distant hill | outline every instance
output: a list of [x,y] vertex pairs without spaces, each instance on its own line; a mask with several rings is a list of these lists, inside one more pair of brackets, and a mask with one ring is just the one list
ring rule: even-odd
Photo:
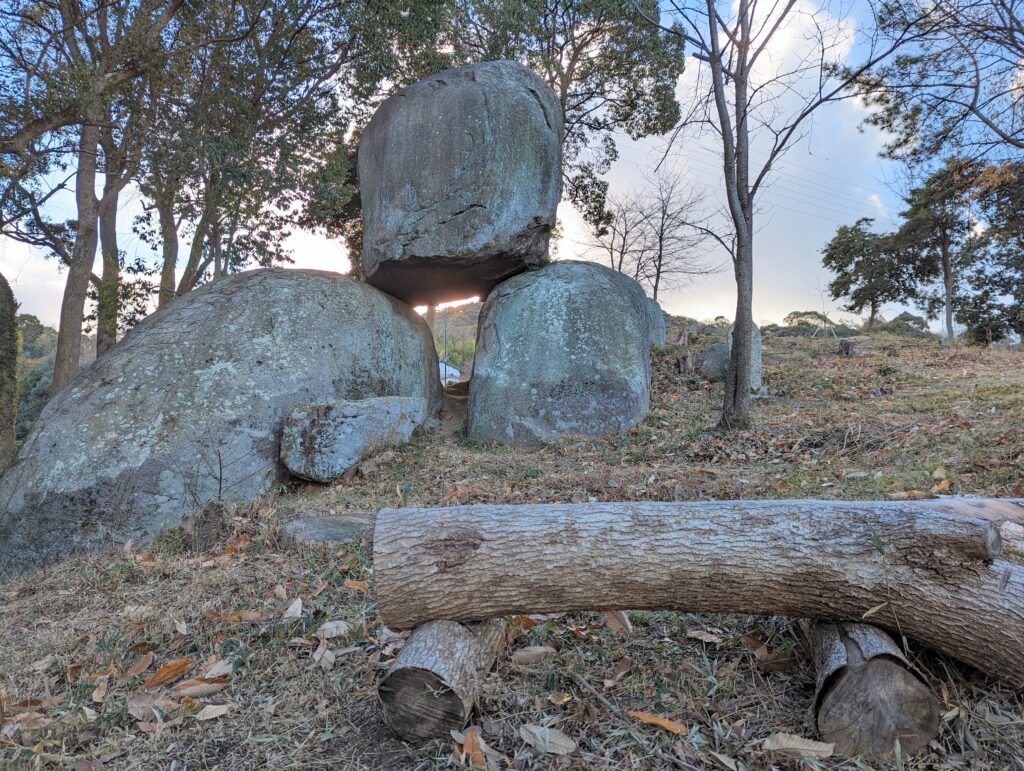
[[448,362],[465,373],[471,365],[475,349],[477,325],[482,302],[474,302],[458,306],[437,310],[434,321],[434,334],[435,346],[439,357],[443,358],[445,354],[445,331],[447,328],[447,348]]

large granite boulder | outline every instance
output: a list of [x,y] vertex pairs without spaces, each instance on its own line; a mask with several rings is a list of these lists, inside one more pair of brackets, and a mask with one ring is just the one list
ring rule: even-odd
[[51,400],[0,483],[0,572],[52,559],[68,552],[119,545],[129,539],[142,541],[180,522],[211,500],[247,500],[266,493],[284,476],[278,451],[283,418],[302,403],[398,395],[424,399],[432,408],[440,399],[437,358],[428,326],[411,308],[350,277],[326,272],[266,269],[223,278],[185,295],[148,317]]
[[415,428],[427,418],[427,402],[424,398],[392,396],[301,405],[285,418],[281,441],[281,460],[292,475],[315,482],[330,482],[341,478],[363,460],[383,450],[409,442]]
[[648,415],[650,391],[650,346],[657,331],[651,321],[650,304],[641,286],[629,277],[594,263],[565,261],[516,276],[495,288],[480,312],[475,361],[469,392],[468,432],[471,439],[531,447],[569,436],[591,437],[627,430]]
[[667,340],[667,324],[664,312],[658,302],[652,298],[648,298],[648,307],[650,324],[650,328],[649,332],[651,345],[658,348],[665,347]]
[[358,154],[358,171],[363,217],[363,249],[361,266],[370,283],[411,304],[430,304],[488,293],[498,282],[548,260],[548,243],[562,189],[561,165],[562,117],[555,93],[531,70],[515,62],[498,60],[442,71],[397,92],[379,107],[361,136]]

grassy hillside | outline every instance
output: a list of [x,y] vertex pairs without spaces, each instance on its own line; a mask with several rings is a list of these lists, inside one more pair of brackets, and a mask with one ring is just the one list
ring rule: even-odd
[[[774,397],[755,406],[756,429],[728,434],[713,432],[721,388],[695,384],[675,372],[673,349],[658,354],[651,416],[628,435],[556,445],[528,452],[471,443],[458,433],[422,432],[364,477],[332,487],[301,485],[230,514],[218,543],[201,551],[184,535],[170,533],[154,546],[72,561],[0,586],[0,737],[0,765],[65,767],[100,760],[115,768],[256,767],[401,769],[458,768],[451,739],[411,747],[391,738],[381,722],[374,688],[403,641],[377,619],[367,542],[326,549],[291,546],[278,535],[278,523],[296,516],[338,510],[358,518],[384,506],[503,502],[749,498],[879,498],[932,489],[941,476],[952,493],[1024,497],[1024,353],[942,348],[927,341],[855,339],[855,358],[839,358],[833,341],[788,338],[766,341],[765,380]],[[541,662],[521,666],[504,657],[486,683],[482,709],[474,718],[489,745],[519,768],[664,768],[667,755],[691,767],[795,768],[793,760],[764,753],[760,742],[775,731],[814,737],[806,715],[815,684],[797,624],[783,618],[635,612],[629,640],[604,627],[600,613],[558,616],[525,623],[512,648],[546,643],[555,652]],[[929,754],[905,762],[906,768],[1019,768],[1024,740],[1024,699],[951,661],[910,646],[910,656],[938,695],[946,718]],[[184,658],[185,678],[221,671],[212,694],[187,696],[167,685],[148,693],[141,684],[160,667]],[[554,725],[578,743],[579,751],[563,760],[540,755],[518,737],[522,724]],[[684,727],[681,736],[621,717],[579,686],[576,676],[587,679],[617,710],[654,712]],[[324,621],[348,620],[349,632],[330,642],[336,657],[330,665],[314,663],[315,633]],[[744,635],[757,639],[786,662],[781,671],[761,669]],[[803,768],[859,767],[829,759]],[[297,617],[282,620],[297,598],[303,601]]]

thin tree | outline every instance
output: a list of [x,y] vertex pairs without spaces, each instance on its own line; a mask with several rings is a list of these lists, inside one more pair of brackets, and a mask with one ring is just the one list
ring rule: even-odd
[[[736,4],[711,0],[668,0],[665,6],[675,20],[671,27],[661,27],[687,44],[699,69],[693,100],[679,127],[708,126],[720,140],[729,225],[735,247],[731,252],[737,289],[733,342],[723,402],[722,424],[726,427],[744,427],[750,424],[750,382],[753,311],[755,217],[759,193],[770,183],[770,174],[788,149],[805,137],[810,118],[822,107],[849,97],[849,85],[927,30],[927,16],[857,37],[845,20],[831,15],[826,8],[811,10],[793,0],[781,0],[766,6],[754,0],[737,0]],[[852,68],[846,65],[847,51],[855,41],[864,58]],[[779,51],[783,39],[793,45],[787,56]],[[659,25],[658,19],[646,14],[649,24]]]
[[646,252],[639,261],[640,275],[651,291],[653,299],[658,300],[660,290],[719,270],[706,260],[704,246],[710,235],[706,220],[704,196],[693,188],[680,176],[669,173],[660,173],[641,201],[646,237]]
[[612,269],[627,275],[645,285],[655,301],[665,289],[720,269],[707,261],[705,242],[711,237],[703,194],[699,193],[680,176],[670,172],[662,172],[641,191],[610,196],[608,208],[609,220],[606,225],[592,224],[588,252],[601,257]]
[[641,277],[643,264],[646,260],[649,246],[649,237],[646,214],[640,196],[635,193],[609,195],[606,200],[607,220],[603,223],[589,223],[590,235],[586,247],[589,253],[596,255],[612,269],[639,281]]
[[918,281],[924,284],[937,283],[937,291],[922,291],[920,296],[930,316],[934,316],[941,307],[946,343],[951,344],[955,339],[954,318],[957,305],[963,293],[963,283],[968,269],[979,258],[987,239],[975,231],[976,218],[971,211],[971,200],[974,196],[976,179],[980,169],[978,164],[958,158],[950,158],[918,187],[913,188],[905,198],[907,208],[902,213],[903,223],[892,238],[900,260],[914,272]]

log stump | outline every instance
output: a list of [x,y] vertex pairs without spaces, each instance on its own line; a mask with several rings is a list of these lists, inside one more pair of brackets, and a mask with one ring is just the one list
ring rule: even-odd
[[508,626],[504,621],[495,620],[469,625],[441,620],[427,623],[417,628],[406,641],[391,669],[378,688],[386,722],[398,736],[406,740],[417,741],[446,736],[452,729],[459,730],[465,726],[479,696],[482,679],[493,666],[499,653],[508,641]]
[[834,744],[836,754],[847,757],[860,755],[878,758],[890,756],[898,740],[903,756],[924,750],[939,731],[939,703],[924,682],[916,676],[897,645],[885,632],[867,624],[810,622],[806,627],[817,675],[817,687],[813,707],[815,724],[822,740]]

